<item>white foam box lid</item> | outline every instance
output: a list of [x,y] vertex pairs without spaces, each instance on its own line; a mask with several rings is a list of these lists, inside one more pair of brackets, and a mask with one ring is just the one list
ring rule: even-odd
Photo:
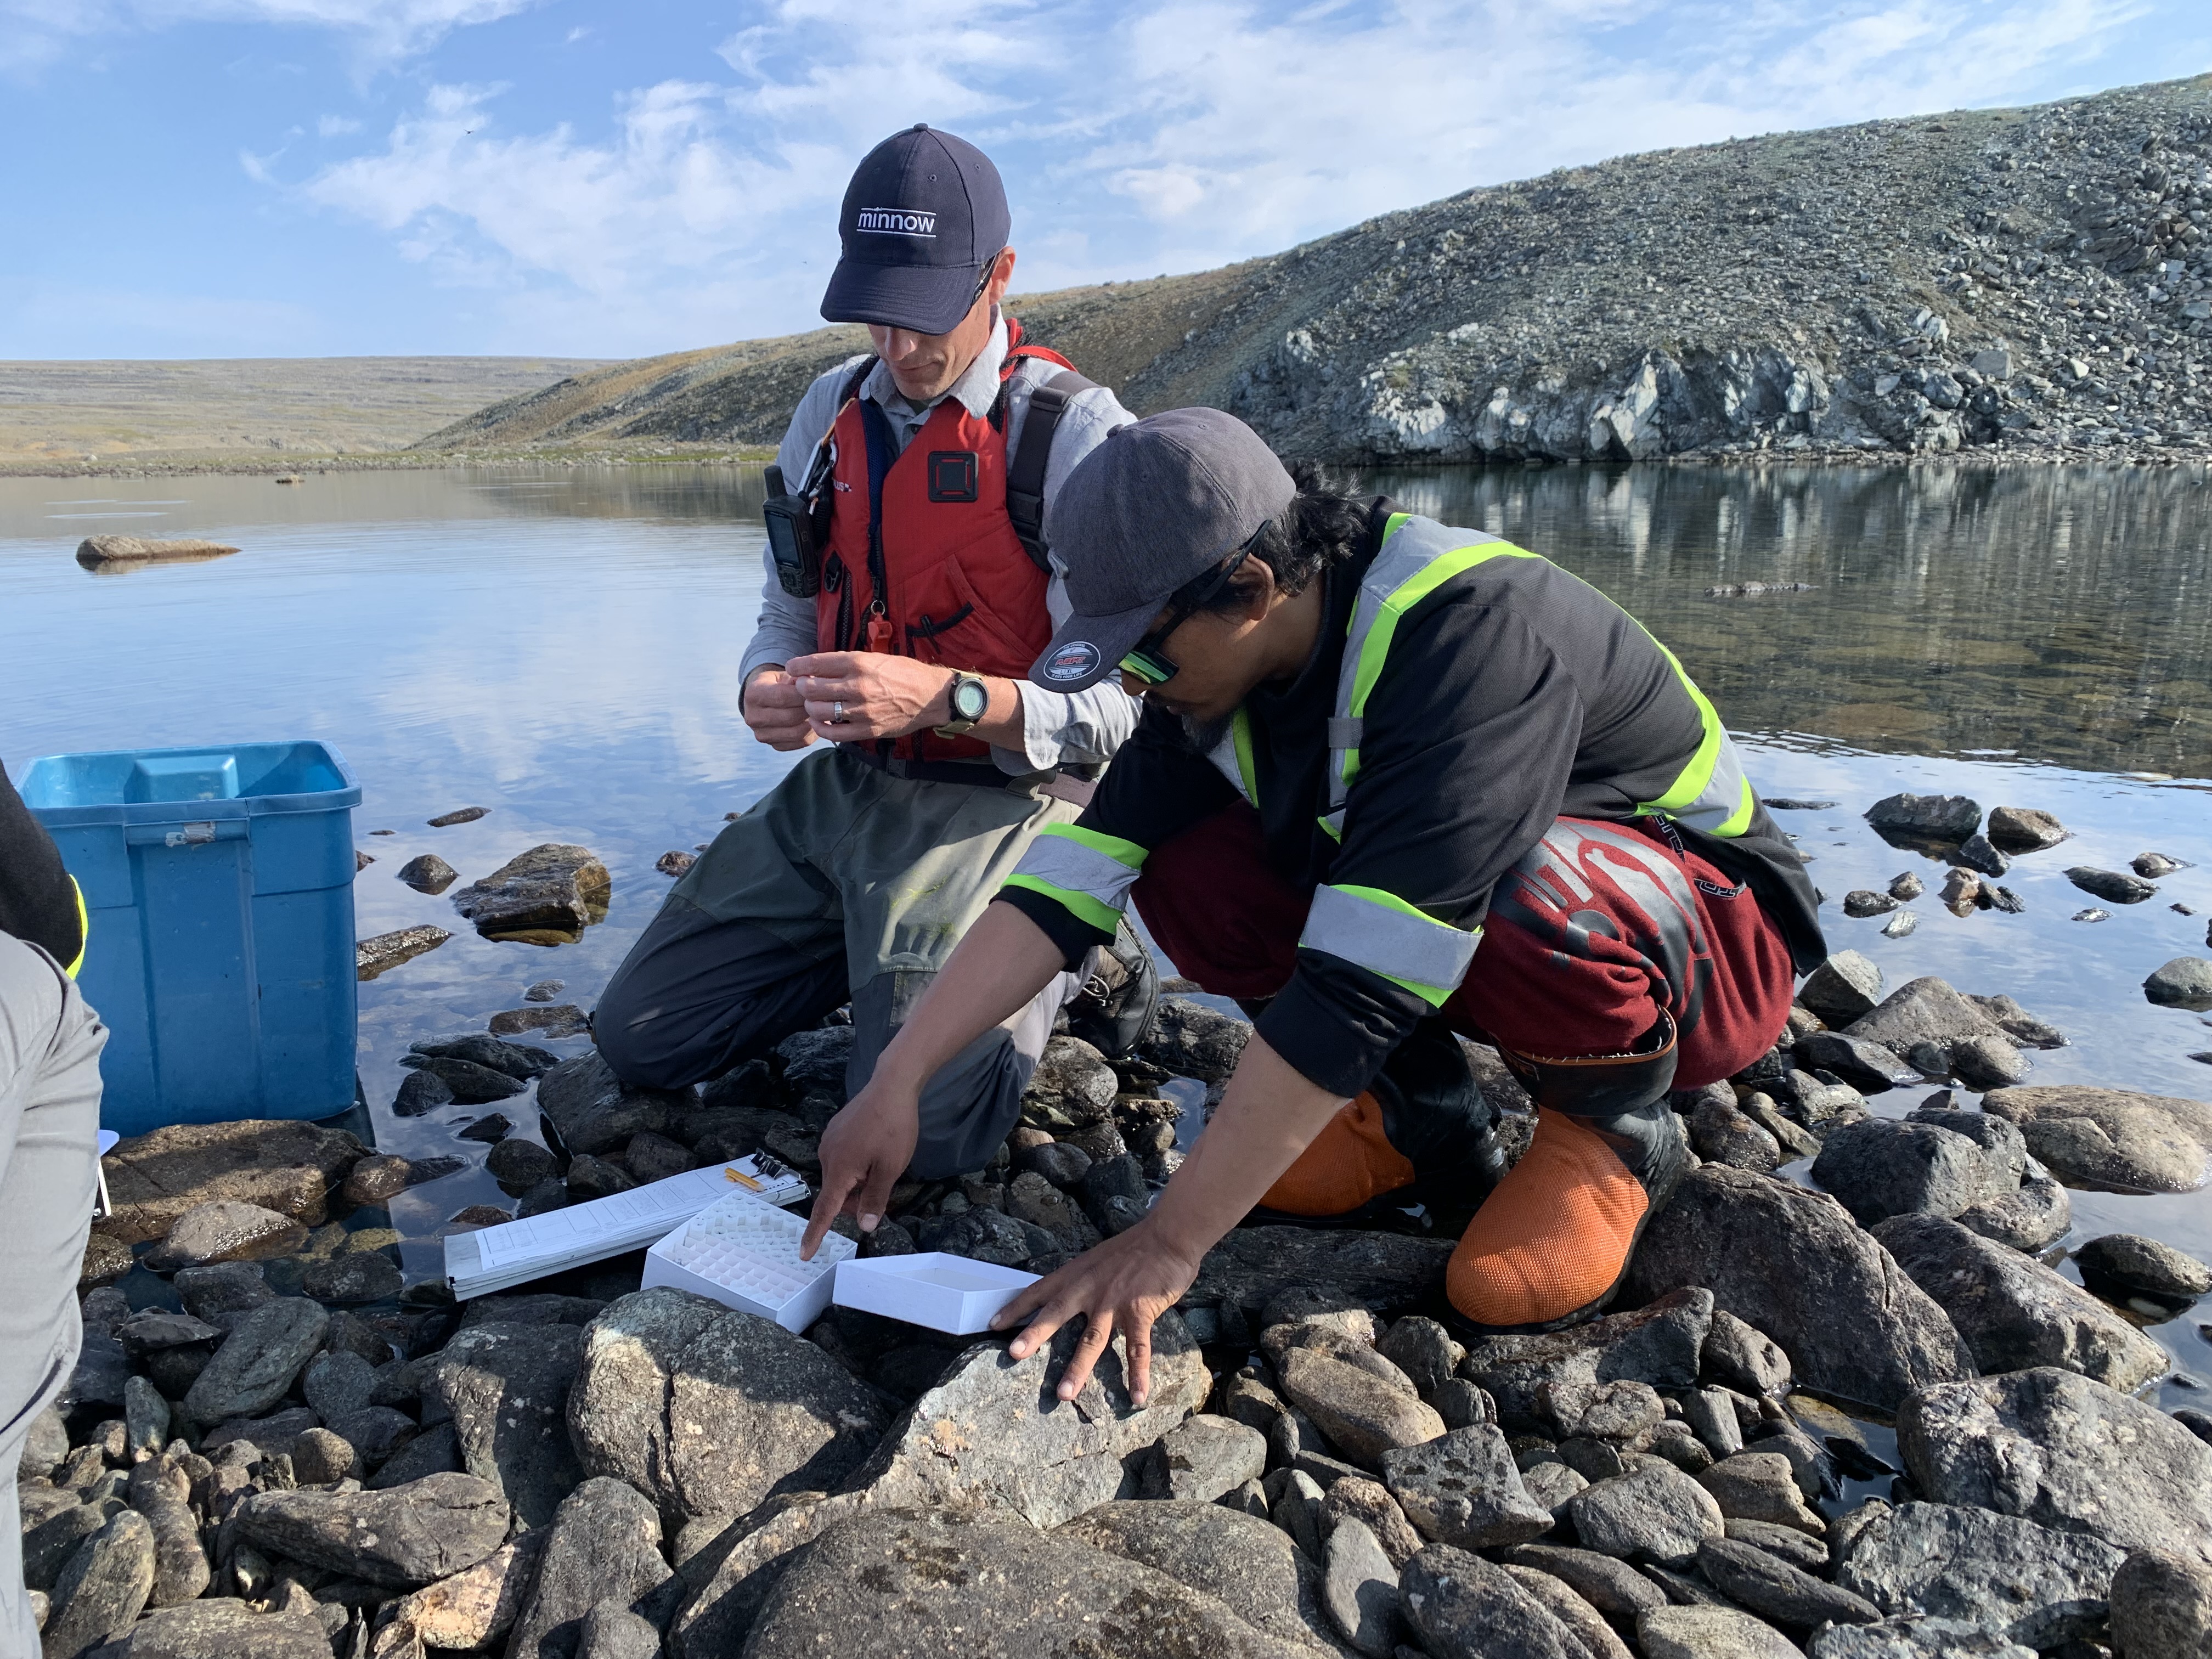
[[842,1261],[836,1271],[833,1297],[835,1304],[957,1335],[985,1331],[992,1317],[1024,1287],[1036,1281],[1038,1275],[941,1251]]
[[653,1245],[647,1253],[641,1287],[665,1285],[687,1290],[738,1310],[768,1318],[797,1334],[820,1317],[830,1304],[835,1272],[857,1249],[853,1241],[835,1233],[826,1235],[812,1261],[801,1261],[797,1251],[806,1224],[805,1219],[741,1192],[708,1207]]

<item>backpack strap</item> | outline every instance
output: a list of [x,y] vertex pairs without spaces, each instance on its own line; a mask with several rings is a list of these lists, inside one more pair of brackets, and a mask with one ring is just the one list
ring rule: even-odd
[[1006,502],[1009,517],[1026,552],[1041,571],[1051,569],[1043,532],[1044,482],[1054,436],[1070,401],[1097,385],[1069,367],[1052,374],[1032,390],[1021,438],[1006,468]]

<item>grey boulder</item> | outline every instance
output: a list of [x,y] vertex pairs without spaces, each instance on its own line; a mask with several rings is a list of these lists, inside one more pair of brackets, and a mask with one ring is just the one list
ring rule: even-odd
[[1256,1340],[1266,1306],[1279,1291],[1295,1287],[1312,1289],[1340,1306],[1358,1306],[1395,1316],[1439,1291],[1453,1248],[1451,1242],[1360,1231],[1328,1231],[1288,1226],[1237,1228],[1206,1254],[1197,1279],[1177,1306],[1212,1327],[1205,1340]]
[[2186,1192],[2205,1184],[2208,1148],[2212,1148],[2212,1106],[2198,1102],[2083,1085],[1998,1089],[1984,1097],[1983,1109],[2009,1120],[2021,1129],[2029,1152],[2071,1188],[2124,1193]]
[[2212,1572],[2201,1562],[2162,1551],[2139,1550],[2130,1554],[2112,1577],[2109,1602],[2111,1637],[2120,1659],[2155,1659],[2166,1655],[2197,1659],[2212,1651]]
[[1724,1537],[1707,1540],[1699,1548],[1696,1562],[1705,1580],[1735,1601],[1776,1624],[1809,1629],[1826,1623],[1860,1624],[1876,1622],[1882,1615],[1875,1604],[1848,1589],[1827,1583],[1753,1545]]
[[669,1091],[639,1088],[626,1085],[595,1052],[559,1063],[538,1079],[538,1103],[572,1154],[598,1154],[623,1145],[639,1133],[671,1133],[697,1105],[698,1095],[694,1090]]
[[1856,950],[1835,952],[1813,971],[1799,988],[1796,1000],[1832,1029],[1842,1029],[1873,1011],[1881,994],[1883,980],[1880,967]]
[[1922,1291],[1833,1199],[1743,1171],[1707,1166],[1686,1176],[1671,1204],[1649,1223],[1629,1272],[1628,1296],[1646,1301],[1688,1285],[1707,1285],[1717,1306],[1754,1323],[1788,1352],[1800,1386],[1888,1412],[1915,1389],[1975,1375],[1972,1356],[1942,1308]]
[[1583,1547],[1620,1559],[1656,1563],[1663,1566],[1687,1567],[1705,1540],[1724,1536],[1724,1519],[1717,1500],[1698,1482],[1669,1464],[1649,1459],[1632,1473],[1596,1482],[1568,1500],[1565,1509]]
[[2166,1373],[2171,1364],[2164,1349],[2094,1297],[2033,1258],[1979,1237],[1957,1223],[1933,1215],[1901,1215],[1880,1224],[1874,1234],[1916,1285],[1944,1307],[1984,1372],[1993,1373],[2048,1365],[2075,1370],[2118,1389],[2129,1392]]
[[119,1641],[102,1651],[102,1659],[326,1659],[333,1650],[321,1619],[302,1610],[280,1609],[257,1611],[237,1599],[214,1598],[155,1610],[140,1620]]
[[282,1297],[253,1309],[240,1319],[192,1383],[180,1406],[181,1415],[193,1423],[209,1425],[228,1419],[258,1417],[283,1399],[304,1366],[322,1346],[329,1324],[329,1314],[313,1301],[300,1297]]
[[1828,1136],[1811,1169],[1812,1178],[1838,1200],[1863,1227],[1870,1227],[1893,1216],[1917,1213],[1952,1217],[1974,1205],[2000,1200],[2018,1189],[2018,1173],[1963,1134],[1934,1123],[1872,1118],[1839,1127]]
[[1645,1659],[1802,1659],[1801,1650],[1779,1632],[1749,1613],[1725,1606],[1687,1605],[1656,1609],[1638,1616],[1638,1638]]
[[1212,1380],[1182,1321],[1170,1313],[1153,1328],[1149,1402],[1139,1409],[1129,1401],[1119,1334],[1101,1356],[1085,1388],[1072,1401],[1058,1399],[1056,1383],[1078,1339],[1078,1331],[1063,1328],[1047,1346],[1018,1362],[1000,1341],[981,1342],[963,1353],[886,1437],[849,1486],[884,1505],[922,1506],[997,1502],[1012,1509],[1035,1526],[1052,1527],[1111,1499],[1136,1496],[1131,1454],[1148,1448],[1206,1400]]
[[560,1503],[583,1477],[567,1435],[564,1405],[580,1358],[582,1332],[565,1324],[528,1325],[493,1320],[464,1328],[439,1354],[423,1386],[426,1397],[438,1401],[452,1419],[464,1469],[495,1486],[526,1527],[549,1524]]
[[749,1659],[819,1659],[825,1632],[836,1631],[842,1659],[907,1659],[915,1655],[959,1653],[971,1659],[1033,1659],[1040,1653],[1080,1650],[1089,1659],[1148,1659],[1160,1654],[1204,1654],[1226,1659],[1281,1659],[1285,1644],[1255,1629],[1221,1601],[1188,1588],[1164,1573],[989,1509],[874,1511],[839,1521],[789,1565],[763,1605],[744,1650]]
[[157,1578],[156,1546],[154,1530],[144,1517],[124,1509],[78,1546],[54,1581],[43,1639],[46,1659],[72,1659],[125,1633],[147,1604]]
[[1266,1472],[1268,1443],[1265,1434],[1228,1418],[1196,1413],[1161,1437],[1144,1478],[1144,1497],[1209,1504]]
[[1587,1659],[1588,1650],[1576,1636],[1504,1567],[1449,1545],[1432,1544],[1415,1556],[1400,1573],[1400,1607],[1404,1620],[1430,1654],[1480,1655],[1483,1659]]
[[233,1513],[239,1535],[268,1555],[295,1559],[389,1589],[412,1589],[466,1570],[504,1544],[511,1519],[510,1507],[491,1484],[467,1474],[446,1474],[380,1492],[267,1491],[241,1498]]
[[1496,1426],[1486,1424],[1453,1431],[1423,1443],[1385,1452],[1381,1459],[1382,1480],[1413,1525],[1425,1537],[1469,1550],[1524,1543],[1551,1529],[1553,1514],[1528,1496],[1504,1436]]
[[728,1310],[685,1291],[657,1287],[617,1299],[585,1328],[578,1376],[567,1401],[569,1436],[586,1472],[619,1478],[649,1495],[665,1516],[732,1516],[750,1510],[779,1490],[832,1490],[872,1451],[889,1420],[876,1395],[817,1346],[766,1319]]
[[2212,1009],[2212,960],[2192,957],[2175,957],[2153,971],[2143,982],[2145,999],[2155,1005],[2197,1011]]
[[577,1653],[586,1618],[604,1602],[630,1610],[672,1576],[660,1552],[660,1521],[651,1501],[617,1480],[594,1476],[565,1497],[550,1525],[534,1578],[516,1618],[507,1650],[511,1659],[572,1659]]
[[1899,1444],[1911,1478],[1932,1502],[1985,1509],[2061,1531],[2090,1534],[2123,1549],[2161,1548],[2212,1563],[2212,1447],[2154,1406],[2065,1370],[2039,1368],[1979,1380],[1936,1385],[1911,1396],[1898,1414]]
[[1877,1605],[1886,1614],[1924,1614],[1986,1626],[2033,1648],[2047,1648],[2093,1632],[2103,1618],[2112,1577],[2126,1556],[2122,1550],[2095,1538],[1976,1508],[1910,1502],[1875,1517],[1854,1537],[1837,1575],[1838,1584]]
[[1502,1425],[1510,1432],[1534,1431],[1547,1422],[1547,1390],[1557,1386],[1577,1383],[1592,1387],[1620,1381],[1641,1382],[1668,1391],[1694,1386],[1713,1331],[1716,1304],[1700,1279],[1666,1292],[1632,1312],[1607,1316],[1556,1333],[1484,1337],[1469,1344],[1459,1375],[1486,1390],[1495,1402]]
[[1214,1598],[1256,1630],[1292,1644],[1313,1643],[1325,1618],[1319,1572],[1284,1531],[1261,1519],[1215,1503],[1147,1500],[1113,1502],[1099,1506],[1055,1529],[1054,1534],[1154,1569],[1200,1594]]
[[1996,1630],[1949,1619],[1907,1615],[1869,1625],[1837,1626],[1814,1635],[1809,1648],[1811,1659],[2033,1659],[2036,1650],[2017,1644]]
[[1309,1348],[1295,1348],[1284,1354],[1279,1383],[1284,1395],[1310,1416],[1332,1443],[1352,1461],[1374,1468],[1390,1450],[1432,1441],[1445,1431],[1441,1417],[1413,1392],[1410,1383],[1397,1387],[1363,1368]]
[[2193,1298],[2212,1291],[2212,1267],[2163,1242],[2134,1235],[2112,1234],[2092,1238],[2075,1249],[2072,1255],[2086,1277],[2101,1280],[2126,1291],[2165,1298]]
[[1340,1521],[1328,1534],[1323,1601],[1331,1620],[1346,1642],[1370,1659],[1389,1659],[1395,1650],[1398,1624],[1399,1574],[1371,1530],[1362,1522],[1349,1516]]
[[1982,810],[1978,803],[1967,797],[1951,795],[1919,795],[1904,792],[1877,801],[1863,816],[1875,830],[1954,842],[1962,841],[1975,833],[1981,822]]

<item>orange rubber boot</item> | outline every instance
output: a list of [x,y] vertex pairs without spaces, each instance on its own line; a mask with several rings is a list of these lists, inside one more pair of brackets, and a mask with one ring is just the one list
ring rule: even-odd
[[1363,1093],[1343,1107],[1261,1200],[1261,1207],[1289,1217],[1316,1218],[1342,1216],[1387,1194],[1410,1186],[1415,1179],[1414,1165],[1392,1146],[1384,1133],[1382,1109],[1372,1093]]
[[1543,1329],[1572,1322],[1604,1305],[1625,1273],[1637,1236],[1652,1206],[1644,1187],[1605,1138],[1586,1121],[1557,1110],[1540,1110],[1532,1145],[1474,1217],[1453,1254],[1447,1273],[1447,1296],[1455,1311],[1478,1326],[1503,1330]]

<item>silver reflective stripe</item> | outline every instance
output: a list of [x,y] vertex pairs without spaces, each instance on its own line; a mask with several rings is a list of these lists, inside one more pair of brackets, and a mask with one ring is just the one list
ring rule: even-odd
[[1448,994],[1462,983],[1479,944],[1480,934],[1363,898],[1331,885],[1316,887],[1299,945],[1324,951],[1400,982],[1412,981]]
[[1723,732],[1711,776],[1695,800],[1668,815],[1675,820],[1706,832],[1717,835],[1741,835],[1744,825],[1738,818],[1747,820],[1747,778],[1732,739]]
[[1236,733],[1233,722],[1231,728],[1208,754],[1209,760],[1242,795],[1248,794],[1239,764],[1236,744]]
[[1352,709],[1358,673],[1365,645],[1388,599],[1435,559],[1463,547],[1502,539],[1481,535],[1470,543],[1468,531],[1453,529],[1427,518],[1409,517],[1383,544],[1362,580],[1340,664],[1334,716],[1329,723],[1327,780],[1330,815],[1340,814],[1349,795],[1348,759],[1357,752],[1362,720]]
[[1058,888],[1080,893],[1117,912],[1126,909],[1127,892],[1141,872],[1096,849],[1061,836],[1040,835],[1024,854],[1015,873],[1031,877]]

